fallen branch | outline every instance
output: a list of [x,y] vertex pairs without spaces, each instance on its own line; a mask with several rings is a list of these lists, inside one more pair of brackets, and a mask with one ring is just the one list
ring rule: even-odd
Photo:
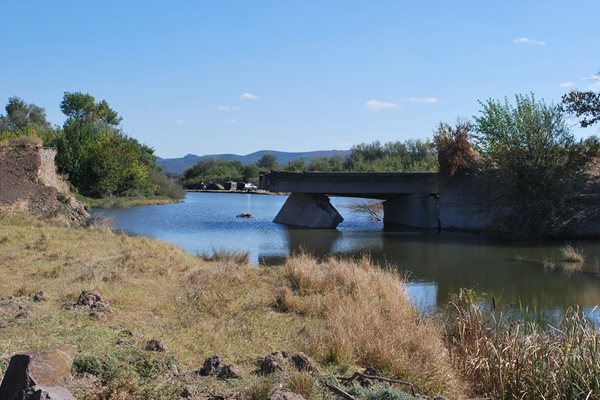
[[356,400],[356,398],[335,385],[330,384],[323,379],[321,379],[321,383],[334,394],[347,400]]
[[344,377],[337,377],[338,380],[344,381],[350,383],[359,378],[370,379],[385,382],[408,386],[411,390],[411,394],[416,397],[417,395],[417,390],[421,395],[422,393],[421,389],[418,386],[406,381],[388,378],[380,376],[372,375],[367,374],[359,372],[355,372],[350,378]]

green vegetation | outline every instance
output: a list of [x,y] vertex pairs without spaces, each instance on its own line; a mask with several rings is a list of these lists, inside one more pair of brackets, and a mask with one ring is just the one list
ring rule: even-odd
[[6,108],[6,115],[0,116],[0,141],[26,141],[26,137],[39,138],[45,146],[57,148],[56,162],[59,172],[66,174],[70,182],[81,195],[97,199],[109,197],[140,198],[167,197],[173,199],[181,199],[184,193],[180,186],[162,172],[156,163],[153,149],[124,134],[119,127],[121,118],[108,104],[105,100],[98,102],[90,94],[66,92],[59,108],[68,117],[62,128],[52,128],[46,119],[44,109],[32,104],[28,104],[16,97],[10,98]]
[[[562,102],[563,110],[580,118],[580,125],[585,128],[596,123],[600,122],[600,92],[573,90],[562,97]],[[596,80],[600,80],[600,76],[597,75],[592,78]]]
[[475,118],[473,139],[480,156],[485,179],[493,183],[491,187],[502,188],[497,200],[509,210],[506,217],[499,221],[502,227],[513,236],[525,238],[539,238],[557,233],[568,223],[572,222],[573,217],[584,218],[591,209],[581,207],[574,201],[582,192],[586,185],[591,162],[599,153],[599,142],[595,137],[582,141],[576,141],[566,124],[560,108],[537,100],[532,96],[517,95],[515,105],[505,101],[489,100],[482,104],[483,108],[479,116]]
[[181,179],[183,186],[189,189],[200,189],[204,183],[215,182],[238,181],[257,183],[259,171],[271,170],[277,168],[291,172],[406,172],[414,172],[433,171],[437,170],[437,153],[432,141],[409,140],[405,142],[391,142],[383,144],[377,141],[369,144],[362,144],[352,147],[350,156],[346,159],[338,156],[332,157],[318,157],[307,163],[304,159],[293,160],[282,166],[278,165],[274,156],[266,153],[256,164],[244,165],[237,161],[230,161],[211,159],[201,161],[189,169],[185,171]]

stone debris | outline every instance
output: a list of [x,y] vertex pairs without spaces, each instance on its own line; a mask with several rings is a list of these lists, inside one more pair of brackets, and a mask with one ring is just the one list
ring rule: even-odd
[[298,352],[282,351],[280,352],[274,352],[266,356],[260,364],[259,372],[263,375],[267,375],[284,369],[286,365],[288,365],[297,370],[303,372],[309,372],[316,371],[315,363],[303,352]]

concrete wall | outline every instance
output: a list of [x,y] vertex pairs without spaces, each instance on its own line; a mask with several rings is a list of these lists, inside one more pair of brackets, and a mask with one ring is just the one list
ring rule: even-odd
[[439,210],[441,229],[473,230],[471,231],[494,230],[493,223],[500,216],[503,211],[502,207],[495,199],[494,193],[501,188],[494,188],[482,179],[466,174],[440,179]]
[[331,204],[327,196],[319,194],[292,193],[288,198],[275,218],[274,222],[290,226],[306,228],[327,229],[334,229],[344,220],[338,212]]
[[384,226],[388,228],[390,227],[401,226],[425,229],[439,229],[438,199],[430,194],[410,194],[391,199],[384,202]]

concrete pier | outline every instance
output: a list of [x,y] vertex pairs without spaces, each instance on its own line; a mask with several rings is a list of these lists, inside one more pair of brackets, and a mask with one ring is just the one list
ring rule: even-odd
[[274,222],[295,227],[322,229],[334,229],[343,221],[343,217],[339,213],[331,204],[329,199],[326,195],[320,194],[292,193],[288,198],[274,220]]
[[438,200],[437,196],[420,193],[418,194],[410,194],[387,200],[383,202],[384,210],[384,215],[383,220],[385,228],[394,227],[409,227],[423,229],[440,229]]

